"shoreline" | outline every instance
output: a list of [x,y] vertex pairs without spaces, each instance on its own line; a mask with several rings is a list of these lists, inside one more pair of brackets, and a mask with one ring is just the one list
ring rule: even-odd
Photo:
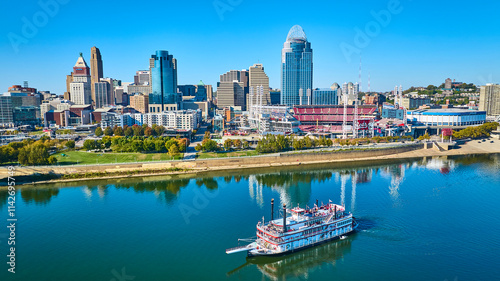
[[[358,154],[370,154],[371,151],[351,151],[344,152],[340,157],[334,153],[325,153],[323,158],[315,157],[319,159],[315,160],[314,154],[292,155],[287,157],[303,158],[299,161],[290,161],[273,162],[264,160],[275,160],[268,156],[254,157],[260,161],[252,161],[258,163],[248,163],[244,164],[232,159],[224,159],[225,165],[214,166],[208,164],[200,167],[196,167],[196,163],[215,161],[206,159],[186,162],[187,164],[182,170],[178,171],[163,172],[161,171],[172,167],[171,163],[165,163],[161,165],[161,169],[154,169],[134,170],[135,174],[123,175],[125,174],[107,176],[67,179],[54,179],[23,183],[18,185],[24,187],[36,187],[40,185],[61,184],[75,182],[84,182],[102,180],[147,178],[160,177],[164,177],[192,178],[202,176],[213,173],[229,173],[238,171],[268,168],[278,169],[303,166],[326,165],[336,166],[340,164],[349,166],[362,165],[365,163],[402,161],[406,160],[427,158],[472,155],[491,154],[496,154],[500,153],[500,142],[493,143],[495,144],[474,141],[460,145],[458,148],[444,151],[434,148],[407,149],[407,151],[362,157],[349,157]],[[92,169],[98,169],[103,167],[90,167],[85,168]],[[0,186],[0,190],[7,189],[7,186]],[[120,172],[120,165],[115,172]],[[331,159],[336,155],[338,159]]]

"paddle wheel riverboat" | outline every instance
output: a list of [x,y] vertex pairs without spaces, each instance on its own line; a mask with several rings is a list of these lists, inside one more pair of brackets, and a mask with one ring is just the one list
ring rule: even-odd
[[[272,211],[271,220],[266,223],[264,221],[257,224],[257,238],[248,245],[227,249],[225,253],[229,254],[246,251],[248,256],[278,256],[298,251],[346,236],[355,231],[358,225],[351,213],[345,211],[344,207],[330,202],[325,205],[319,206],[317,201],[313,208],[304,208],[297,207],[287,210],[286,205],[283,205],[283,218],[274,219],[273,214],[274,200],[271,201]],[[244,241],[249,239],[239,239]]]

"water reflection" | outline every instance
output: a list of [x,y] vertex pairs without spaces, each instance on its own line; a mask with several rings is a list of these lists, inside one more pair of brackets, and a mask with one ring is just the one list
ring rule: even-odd
[[21,196],[23,201],[27,204],[34,203],[38,205],[45,205],[49,203],[53,197],[56,197],[59,193],[59,189],[55,188],[25,188],[21,189]]
[[355,236],[352,236],[347,239],[329,242],[319,246],[314,247],[292,254],[281,257],[270,258],[268,257],[257,257],[247,258],[247,262],[243,265],[229,272],[228,275],[232,275],[236,274],[245,267],[250,266],[254,266],[262,273],[263,277],[273,280],[290,280],[291,278],[308,279],[310,274],[315,271],[320,269],[325,266],[330,266],[334,267],[338,261],[343,259],[343,257],[351,252],[351,242]]
[[[118,179],[111,184],[107,181],[94,181],[94,185],[85,186],[80,189],[88,200],[95,198],[104,199],[112,188],[134,191],[140,193],[151,192],[160,200],[170,205],[174,203],[182,190],[193,182],[200,188],[204,187],[210,191],[218,190],[220,182],[231,183],[247,182],[250,197],[261,207],[265,206],[263,194],[266,188],[276,191],[279,195],[281,202],[290,206],[300,205],[305,206],[311,202],[312,182],[324,183],[328,182],[337,184],[335,188],[340,188],[340,203],[345,206],[346,198],[350,194],[350,210],[355,211],[358,185],[371,182],[373,175],[379,173],[384,178],[388,179],[389,194],[394,202],[398,202],[400,195],[400,188],[405,179],[405,175],[408,169],[424,169],[438,171],[442,174],[452,174],[459,166],[481,164],[480,167],[484,172],[497,174],[500,167],[500,155],[469,155],[456,157],[425,158],[417,160],[388,164],[364,164],[360,167],[347,168],[333,168],[328,164],[316,166],[301,167],[266,170],[246,170],[237,175],[220,174],[208,174],[203,177],[191,178],[173,178],[166,180],[162,178],[145,178],[142,182],[135,179]],[[65,187],[64,182],[45,188],[21,188],[21,194],[23,201],[27,203],[46,204],[53,198],[57,196],[59,191],[58,187]],[[1,189],[0,194],[0,208],[7,203],[8,194],[6,189]]]

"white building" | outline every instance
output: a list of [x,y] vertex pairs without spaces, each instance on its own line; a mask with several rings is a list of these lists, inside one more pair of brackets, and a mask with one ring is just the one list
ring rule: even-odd
[[151,127],[155,124],[169,129],[184,130],[193,130],[197,129],[202,119],[202,114],[201,110],[182,110],[178,111],[174,111],[159,113],[149,113],[145,114],[137,113],[133,114],[129,113],[125,114],[109,113],[103,113],[101,117],[101,126],[102,128],[118,126],[122,127],[126,125],[129,126],[146,124]]
[[409,121],[415,124],[423,124],[429,126],[464,126],[479,125],[485,123],[486,119],[486,111],[481,111],[458,109],[426,109],[420,110],[408,111],[407,117]]

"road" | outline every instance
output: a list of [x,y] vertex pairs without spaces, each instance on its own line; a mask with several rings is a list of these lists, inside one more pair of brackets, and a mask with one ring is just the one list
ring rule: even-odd
[[194,138],[190,144],[187,148],[183,159],[189,161],[195,160],[197,151],[195,149],[196,145],[200,144],[203,140],[206,129],[207,131],[207,127],[206,125],[202,125],[197,131],[197,132]]

